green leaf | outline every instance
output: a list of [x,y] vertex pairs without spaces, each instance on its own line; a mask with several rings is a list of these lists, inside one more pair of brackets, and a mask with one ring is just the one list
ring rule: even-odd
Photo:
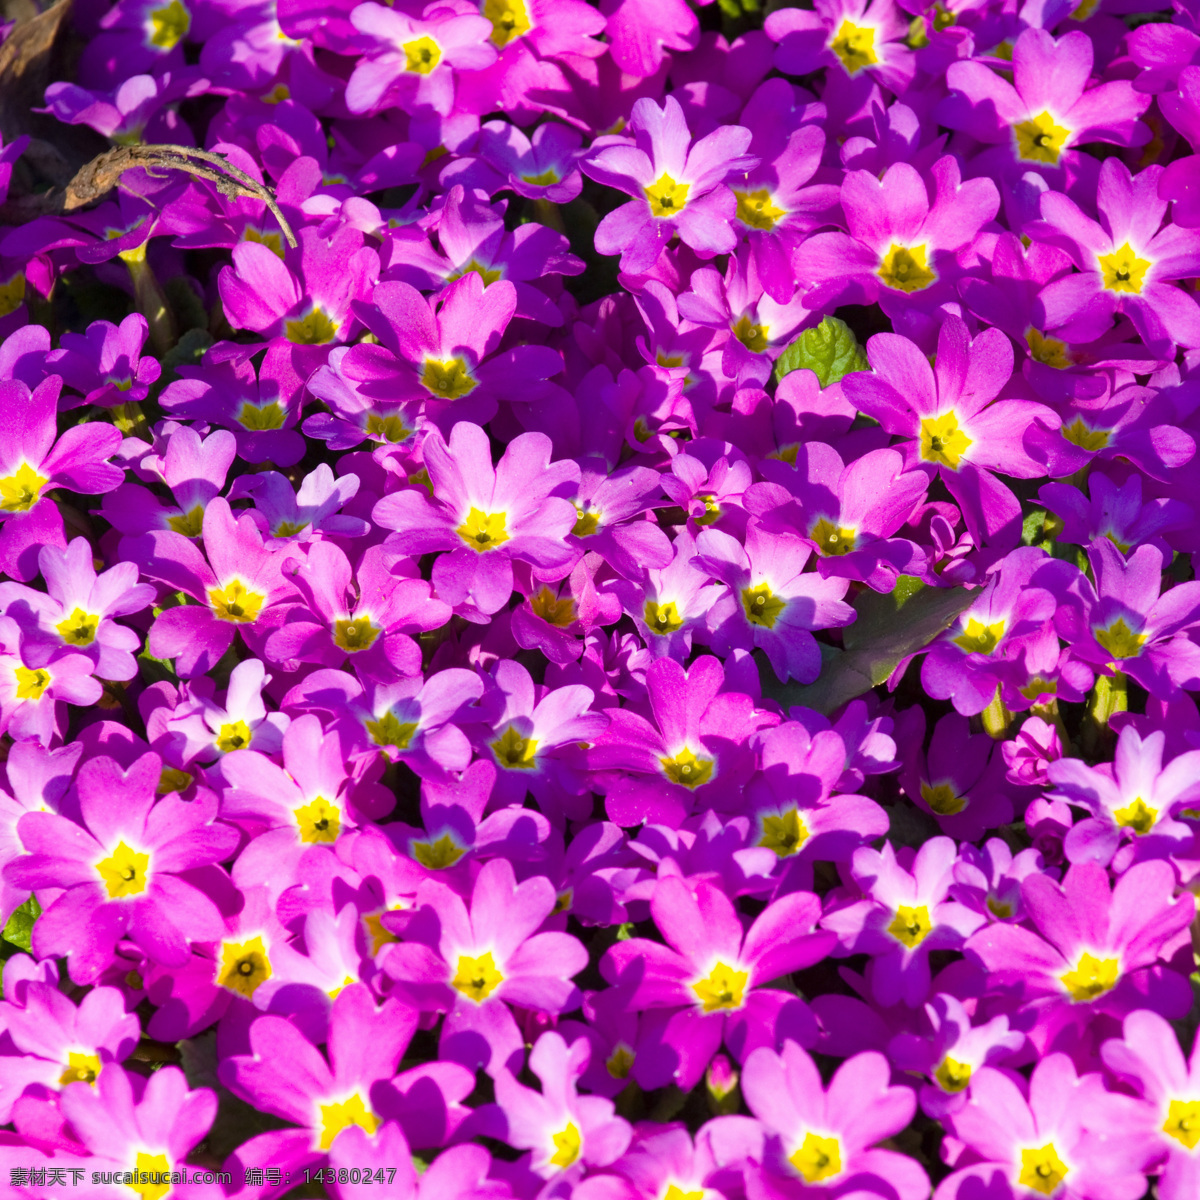
[[920,581],[902,577],[892,594],[863,591],[855,601],[856,621],[844,630],[842,650],[821,643],[823,662],[821,673],[812,685],[781,684],[761,659],[760,664],[764,694],[787,706],[800,704],[826,714],[887,680],[901,660],[925,648],[954,622],[955,618],[977,598],[978,592],[960,588],[943,589],[917,585]]
[[822,389],[840,380],[847,374],[871,369],[866,356],[849,327],[837,317],[828,316],[816,327],[804,331],[785,349],[776,362],[774,370],[776,383],[796,369],[809,369],[815,373]]
[[35,896],[31,895],[29,899],[13,911],[3,930],[3,939],[27,953],[31,953],[31,939],[33,927],[42,910]]
[[1044,508],[1034,508],[1024,518],[1022,528],[1022,545],[1031,546],[1044,541],[1044,529],[1047,513]]

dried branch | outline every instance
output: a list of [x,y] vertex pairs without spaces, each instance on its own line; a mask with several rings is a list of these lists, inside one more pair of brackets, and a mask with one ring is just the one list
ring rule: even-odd
[[222,194],[232,197],[246,196],[263,202],[274,216],[290,247],[296,248],[297,242],[292,230],[269,189],[216,153],[175,145],[135,145],[116,147],[98,156],[81,168],[66,186],[36,195],[12,199],[0,207],[0,223],[21,224],[42,215],[62,215],[97,203],[118,184],[125,171],[143,168],[151,173],[163,170],[179,170],[214,184]]

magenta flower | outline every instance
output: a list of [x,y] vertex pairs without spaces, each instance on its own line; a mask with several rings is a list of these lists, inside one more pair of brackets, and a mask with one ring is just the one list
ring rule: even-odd
[[126,772],[111,758],[100,757],[83,764],[77,780],[80,823],[50,812],[28,812],[18,823],[18,834],[28,853],[5,866],[6,882],[27,889],[63,889],[34,925],[35,954],[66,957],[73,981],[91,983],[111,963],[118,938],[130,937],[151,960],[178,967],[189,959],[188,942],[219,939],[225,923],[212,899],[186,873],[226,859],[238,843],[236,831],[218,820],[215,798],[202,792],[186,803],[174,792],[157,797],[163,763],[157,754],[145,754]]
[[956,1172],[939,1185],[935,1200],[963,1200],[984,1194],[1005,1200],[1051,1194],[1064,1200],[1136,1200],[1146,1189],[1144,1171],[1152,1156],[1153,1140],[1129,1136],[1131,1130],[1145,1128],[1140,1101],[1106,1091],[1098,1074],[1079,1075],[1067,1054],[1053,1053],[1039,1061],[1026,1089],[1011,1075],[987,1066],[972,1074],[970,1103],[947,1119],[951,1131],[982,1163]]
[[677,235],[704,258],[734,250],[738,238],[731,224],[737,208],[735,197],[724,182],[731,176],[755,166],[758,160],[747,154],[752,134],[742,126],[723,126],[692,144],[683,111],[674,97],[667,96],[661,109],[647,97],[635,102],[630,124],[635,144],[606,144],[583,162],[583,170],[592,177],[635,198],[603,219],[596,231],[596,250],[602,254],[621,254],[621,270],[635,275],[649,271],[672,236]]
[[651,913],[668,946],[636,937],[618,943],[607,951],[602,967],[609,982],[631,981],[633,992],[627,1002],[630,1007],[671,1010],[660,1039],[677,1057],[672,1079],[684,1092],[693,1088],[722,1044],[741,1062],[758,1047],[774,1047],[787,1021],[787,1008],[796,1001],[790,992],[762,986],[823,959],[836,942],[836,935],[814,929],[820,914],[819,899],[807,892],[794,892],[771,903],[745,932],[733,904],[718,887],[702,879],[691,886],[679,877],[660,877],[651,897]]
[[1124,1039],[1112,1039],[1102,1044],[1101,1053],[1105,1066],[1123,1081],[1134,1086],[1147,1103],[1138,1112],[1140,1128],[1134,1139],[1156,1157],[1165,1156],[1155,1188],[1163,1200],[1185,1200],[1200,1186],[1200,1162],[1195,1151],[1191,1114],[1200,1099],[1200,1061],[1195,1048],[1186,1062],[1173,1029],[1161,1016],[1141,1009],[1128,1015],[1123,1024]]
[[48,591],[44,593],[16,583],[0,583],[0,609],[23,629],[22,644],[30,648],[40,643],[56,651],[72,647],[93,661],[95,674],[106,680],[123,681],[132,679],[138,671],[133,655],[141,646],[141,638],[131,629],[117,623],[111,618],[139,613],[154,601],[154,590],[150,585],[137,583],[137,567],[131,563],[122,561],[98,576],[94,566],[92,548],[84,538],[74,538],[65,551],[51,545],[43,548],[38,560]]
[[385,946],[378,962],[401,994],[423,1011],[444,1011],[439,1057],[462,1063],[472,1069],[481,1064],[492,1074],[518,1066],[525,1042],[511,1011],[510,1004],[554,1014],[578,1007],[581,997],[572,980],[587,964],[587,952],[577,938],[561,932],[538,932],[557,904],[555,889],[545,876],[535,875],[517,885],[511,864],[502,857],[486,863],[475,879],[469,910],[462,898],[439,881],[427,881],[418,891],[419,912],[404,926],[404,941]]
[[1089,88],[1094,56],[1092,39],[1082,30],[1073,30],[1056,40],[1047,29],[1026,28],[1011,47],[1012,77],[1010,81],[979,59],[951,63],[945,77],[952,94],[936,109],[939,122],[996,148],[974,158],[973,174],[1001,174],[1008,180],[1032,170],[1060,179],[1087,178],[1086,159],[1074,147],[1097,141],[1140,147],[1150,140],[1150,129],[1139,120],[1150,102],[1129,80],[1117,79]]
[[1174,224],[1163,225],[1167,202],[1158,196],[1161,167],[1149,166],[1134,178],[1118,159],[1106,159],[1100,170],[1097,201],[1101,222],[1090,219],[1071,198],[1056,192],[1046,192],[1041,199],[1042,220],[1027,226],[1031,235],[1067,250],[1079,272],[1051,282],[1041,291],[1035,313],[1042,328],[1069,343],[1090,342],[1109,330],[1116,315],[1127,315],[1149,349],[1168,356],[1176,342],[1189,347],[1200,343],[1200,304],[1175,282],[1193,277],[1200,269],[1200,234]]
[[420,17],[394,11],[375,3],[357,4],[349,15],[354,27],[370,50],[357,64],[346,86],[345,103],[352,113],[368,114],[392,104],[413,112],[425,106],[446,117],[454,105],[455,72],[480,70],[494,63],[496,56],[491,22],[483,16],[458,13],[437,3],[428,5]]
[[565,576],[578,553],[564,541],[578,519],[574,506],[561,497],[579,480],[579,468],[571,460],[550,464],[551,442],[543,433],[523,433],[510,442],[498,465],[493,468],[487,434],[478,426],[462,421],[453,426],[448,443],[433,429],[422,445],[432,487],[432,498],[421,488],[408,488],[386,497],[376,505],[372,519],[394,532],[390,544],[409,555],[445,550],[434,563],[432,579],[438,596],[466,613],[488,616],[506,604],[513,591],[513,559],[524,560],[551,579]]
[[107,406],[144,400],[149,392],[149,386],[159,378],[160,366],[154,358],[140,356],[149,329],[146,317],[134,312],[118,327],[107,321],[92,322],[85,334],[64,333],[60,341],[62,349],[47,356],[47,365],[63,377],[66,386],[81,394],[83,399],[60,404],[60,408],[72,408],[85,403]]
[[6,1032],[16,1053],[0,1056],[0,1113],[11,1121],[14,1102],[29,1089],[56,1092],[75,1081],[93,1085],[106,1066],[126,1060],[136,1047],[140,1032],[138,1017],[125,1011],[123,994],[111,987],[96,987],[85,994],[78,1006],[49,983],[31,981],[22,989],[20,1005],[6,1001],[2,1009]]
[[1027,432],[1039,424],[1051,430],[1059,425],[1053,410],[1029,400],[998,399],[1013,372],[1013,349],[1008,337],[992,328],[971,339],[962,319],[950,316],[940,327],[935,369],[913,341],[896,334],[876,334],[866,345],[872,371],[851,373],[841,383],[849,402],[904,440],[905,465],[941,478],[960,506],[969,531],[978,545],[986,540],[1006,549],[1019,539],[1021,516],[1019,502],[995,472],[1022,478],[1044,477],[1046,469],[1026,448]]
[[51,374],[32,389],[19,378],[0,380],[0,570],[16,580],[29,581],[38,573],[38,553],[43,545],[67,546],[62,518],[49,492],[57,488],[88,494],[106,493],[117,487],[125,479],[122,469],[108,462],[121,445],[121,433],[113,426],[99,421],[74,425],[58,437],[56,427],[56,404],[62,379]]
[[[1072,827],[1063,846],[1070,862],[1091,860],[1119,871],[1147,858],[1168,858],[1183,851],[1193,836],[1191,827],[1178,818],[1184,806],[1200,797],[1200,749],[1176,756],[1164,767],[1162,762],[1166,733],[1160,729],[1143,738],[1132,725],[1120,730],[1113,763],[1094,768],[1075,758],[1063,758],[1049,764],[1047,771],[1053,797],[1086,809],[1090,816]],[[1119,858],[1114,860],[1123,841]]]
[[966,944],[966,954],[989,971],[992,988],[1012,987],[1038,1018],[1028,1036],[1040,1051],[1062,1040],[1086,1038],[1094,1013],[1122,1017],[1137,1007],[1149,1008],[1169,1017],[1186,1011],[1192,1002],[1185,978],[1164,962],[1192,918],[1195,903],[1188,892],[1176,898],[1174,872],[1168,864],[1156,860],[1132,866],[1110,890],[1105,870],[1092,861],[1073,864],[1061,885],[1042,875],[1031,875],[1022,882],[1022,898],[1035,931],[1017,925],[994,923],[976,932]]
[[235,517],[226,500],[217,497],[204,508],[201,529],[207,560],[191,539],[173,529],[144,535],[127,543],[128,556],[141,565],[144,574],[181,591],[201,602],[165,609],[156,619],[148,641],[155,657],[175,659],[178,675],[185,677],[208,672],[232,644],[236,632],[266,634],[275,606],[295,592],[282,572],[283,555],[272,554],[264,545],[262,534],[248,513]]
[[629,708],[609,709],[610,726],[598,737],[588,759],[598,774],[595,785],[606,793],[606,808],[610,819],[623,826],[636,826],[644,821],[678,827],[691,811],[719,806],[721,798],[734,799],[742,782],[753,772],[754,760],[747,743],[754,730],[777,723],[777,718],[758,709],[748,695],[725,690],[726,674],[718,658],[707,655],[697,658],[687,670],[670,658],[659,658],[645,671],[651,720]]
[[802,570],[812,554],[808,543],[786,532],[774,532],[763,521],[751,520],[747,527],[744,546],[728,534],[716,529],[703,529],[696,540],[698,562],[729,589],[709,610],[707,620],[713,649],[727,653],[731,649],[759,648],[765,652],[777,677],[785,682],[791,677],[804,684],[815,680],[820,670],[820,652],[811,630],[849,625],[854,619],[854,610],[843,601],[849,582]]
[[909,1124],[917,1104],[911,1088],[889,1085],[890,1072],[886,1059],[876,1051],[857,1054],[839,1066],[826,1091],[812,1057],[794,1042],[784,1041],[781,1053],[764,1045],[750,1054],[742,1073],[742,1087],[748,1106],[763,1126],[763,1153],[745,1166],[757,1192],[774,1200],[813,1196],[896,1197],[900,1200],[924,1200],[930,1189],[925,1171],[911,1158],[891,1150],[872,1148]]
[[[380,342],[376,345],[358,343],[337,360],[336,373],[364,397],[389,405],[423,402],[426,415],[447,433],[454,423],[468,421],[483,423],[495,416],[498,401],[523,402],[544,398],[554,387],[545,382],[562,370],[562,355],[546,346],[520,345],[500,350],[503,337],[519,303],[515,286],[504,278],[486,285],[478,272],[471,269],[428,300],[407,282],[384,282],[373,290],[371,310],[363,308],[360,314]],[[317,384],[318,392],[330,388],[329,374],[322,374]],[[402,440],[385,429],[391,442]]]
[[249,1026],[249,1054],[229,1056],[221,1061],[219,1072],[224,1085],[257,1108],[283,1118],[294,1127],[260,1134],[243,1143],[232,1160],[242,1168],[268,1165],[293,1171],[325,1161],[336,1142],[356,1126],[373,1136],[383,1123],[378,1107],[386,1103],[387,1086],[416,1028],[417,1013],[392,998],[379,1007],[365,985],[355,983],[344,988],[334,1001],[325,1056],[289,1020],[279,1016],[260,1016]]
[[1144,498],[1141,474],[1132,474],[1119,485],[1107,475],[1093,470],[1087,480],[1088,495],[1071,484],[1049,483],[1039,489],[1038,500],[1063,520],[1063,527],[1055,540],[1087,547],[1098,538],[1108,538],[1124,552],[1148,542],[1162,548],[1161,535],[1187,525],[1191,519],[1192,507],[1180,499],[1165,497]]
[[954,297],[954,285],[963,271],[957,256],[973,242],[982,227],[996,216],[1001,201],[995,184],[988,178],[962,181],[958,161],[948,154],[933,163],[928,180],[907,162],[891,165],[881,179],[867,170],[849,171],[841,184],[841,199],[849,232],[818,233],[805,240],[795,254],[795,268],[801,279],[811,281],[804,300],[811,309],[830,309],[839,303],[869,304],[878,301],[890,316],[918,307],[925,312]]
[[940,949],[961,949],[968,938],[985,920],[953,898],[955,844],[946,836],[927,840],[916,853],[907,847],[897,853],[889,842],[879,851],[865,847],[854,852],[849,873],[864,895],[862,899],[849,897],[826,912],[821,925],[840,934],[843,952],[872,954],[872,993],[877,1003],[887,1006],[902,1001],[913,1009],[924,1002],[930,990],[929,952]]
[[586,1039],[581,1039],[568,1046],[558,1032],[543,1032],[529,1055],[529,1067],[543,1083],[540,1093],[518,1083],[509,1070],[501,1068],[496,1077],[496,1097],[504,1127],[503,1139],[514,1148],[528,1150],[527,1168],[543,1179],[558,1181],[578,1180],[587,1167],[605,1167],[619,1160],[630,1142],[631,1130],[625,1119],[615,1115],[613,1101],[599,1096],[577,1094],[575,1084],[587,1064],[590,1049]]
[[92,676],[96,666],[92,658],[67,646],[57,649],[33,633],[27,633],[11,616],[0,616],[0,725],[9,736],[17,740],[32,739],[47,747],[66,731],[67,703],[94,706],[103,694],[102,684]]

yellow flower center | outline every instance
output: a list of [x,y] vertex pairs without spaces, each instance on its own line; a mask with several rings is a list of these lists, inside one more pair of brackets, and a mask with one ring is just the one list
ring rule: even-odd
[[351,1126],[357,1126],[363,1129],[368,1137],[373,1137],[380,1124],[380,1120],[370,1109],[360,1094],[356,1093],[345,1100],[326,1105],[318,1105],[320,1124],[320,1132],[319,1150],[326,1151],[331,1147],[336,1137],[345,1129]]
[[294,522],[283,519],[272,531],[272,536],[276,538],[284,538],[291,537],[299,533],[308,527],[309,522]]
[[225,753],[248,747],[252,739],[252,732],[246,722],[242,720],[224,723],[220,727],[215,742],[217,748],[220,752]]
[[796,853],[804,844],[810,834],[795,806],[780,814],[764,815],[761,819],[763,833],[757,845],[773,850],[779,858],[784,858]]
[[713,524],[721,515],[721,509],[719,504],[712,495],[699,495],[695,498],[701,500],[705,506],[705,511],[704,515],[694,518],[698,525],[705,526]]
[[1059,369],[1069,368],[1072,363],[1066,343],[1057,338],[1046,336],[1030,325],[1024,333],[1032,358],[1037,362]]
[[534,174],[525,174],[521,175],[521,179],[529,185],[546,187],[560,182],[560,175],[554,168],[549,168],[542,172]]
[[101,1061],[97,1055],[71,1051],[68,1055],[66,1066],[58,1082],[62,1086],[75,1082],[82,1082],[93,1085],[102,1068]]
[[294,813],[301,842],[307,844],[326,844],[336,842],[340,832],[340,808],[318,795],[311,803],[295,808]]
[[669,175],[664,173],[651,185],[643,189],[650,206],[652,216],[659,218],[675,216],[685,207],[690,188],[688,183],[678,183]]
[[815,543],[818,553],[824,556],[843,556],[855,550],[857,537],[856,530],[852,527],[838,526],[827,518],[821,517],[812,526],[809,532],[810,539]]
[[627,1079],[634,1063],[635,1055],[631,1048],[623,1043],[619,1043],[606,1062],[606,1067],[609,1073],[614,1079]]
[[492,953],[488,952],[477,957],[463,955],[459,957],[455,974],[451,980],[451,985],[462,994],[477,1003],[481,1003],[490,996],[503,981],[504,977],[495,965]]
[[41,475],[26,463],[22,463],[14,474],[0,479],[0,510],[8,512],[28,512],[40,498],[40,491],[48,482],[48,478]]
[[465,361],[460,356],[446,360],[426,359],[421,378],[422,385],[434,396],[446,400],[456,400],[464,397],[478,386],[478,382],[472,375]]
[[767,231],[771,230],[781,218],[787,215],[787,211],[774,203],[769,190],[765,187],[751,191],[744,191],[733,189],[737,204],[736,213],[737,219],[750,228]]
[[411,844],[411,854],[421,865],[432,870],[442,870],[454,865],[466,852],[457,843],[447,831],[436,841],[426,840],[422,841],[414,840]]
[[718,961],[708,976],[694,982],[691,986],[704,1012],[709,1013],[719,1010],[739,1010],[743,1005],[748,982],[748,972]]
[[190,773],[176,768],[168,767],[163,767],[156,789],[157,795],[165,795],[171,792],[183,792],[192,782],[193,777]]
[[838,1175],[842,1170],[839,1139],[807,1132],[802,1143],[789,1158],[790,1163],[807,1183],[818,1183]]
[[766,351],[769,343],[768,334],[768,326],[753,323],[748,315],[744,314],[731,327],[734,335],[747,349],[754,353],[762,353]]
[[334,643],[342,650],[351,653],[369,648],[381,633],[381,629],[373,624],[369,616],[364,615],[353,619],[339,619],[334,622]]
[[566,629],[575,621],[575,602],[570,596],[559,598],[547,586],[543,586],[529,601],[533,613],[555,627]]
[[565,1170],[576,1162],[580,1155],[582,1147],[582,1138],[579,1130],[573,1122],[569,1122],[561,1132],[553,1134],[551,1139],[554,1151],[549,1160],[550,1164]]
[[1052,1142],[1038,1148],[1021,1149],[1021,1168],[1018,1180],[1020,1184],[1045,1196],[1052,1196],[1068,1175],[1068,1168],[1058,1155]]
[[1070,442],[1090,452],[1097,452],[1108,444],[1110,434],[1108,430],[1102,429],[1095,429],[1086,424],[1081,417],[1077,417],[1073,422],[1062,427],[1062,435]]
[[485,287],[503,278],[504,273],[501,268],[488,268],[473,258],[464,266],[447,277],[447,282],[452,282],[470,273],[476,273],[482,280]]
[[1022,161],[1056,165],[1072,132],[1069,128],[1059,125],[1049,111],[1044,111],[1036,116],[1013,126],[1017,157]]
[[1076,967],[1060,976],[1060,980],[1073,1002],[1090,1002],[1115,987],[1119,977],[1119,961],[1115,958],[1100,959],[1086,952],[1080,956]]
[[771,630],[787,605],[787,600],[776,596],[772,591],[768,583],[764,582],[758,585],[743,589],[741,595],[744,611],[749,622],[753,625]]
[[1165,1133],[1179,1141],[1189,1150],[1195,1149],[1200,1139],[1200,1101],[1173,1100],[1169,1102],[1168,1116],[1162,1128]]
[[146,890],[149,855],[136,851],[121,840],[110,856],[96,863],[95,868],[106,888],[110,899],[118,899],[139,894]]
[[705,1189],[684,1191],[680,1186],[672,1183],[667,1188],[663,1196],[663,1200],[705,1200],[707,1194]]
[[926,245],[904,247],[893,243],[883,257],[877,274],[886,286],[908,293],[923,289],[931,285],[937,277],[934,271],[928,267]]
[[165,518],[170,529],[188,538],[198,538],[202,532],[204,509],[202,505],[198,504],[187,512]]
[[510,769],[532,769],[536,767],[535,757],[538,744],[537,739],[523,737],[511,723],[498,738],[490,744],[497,761],[503,767]]
[[926,938],[933,928],[928,908],[923,906],[899,906],[893,919],[886,928],[888,933],[910,950],[915,948]]
[[172,0],[169,4],[161,8],[151,10],[149,14],[149,40],[151,45],[165,52],[173,49],[188,33],[190,26],[190,14],[180,0]]
[[19,700],[26,700],[39,701],[51,682],[51,675],[46,669],[33,669],[20,666],[13,669],[17,683],[15,697]]
[[285,336],[290,343],[301,345],[322,345],[333,341],[339,327],[321,308],[314,308],[298,319],[288,320],[285,324]]
[[365,431],[370,438],[376,441],[385,442],[396,444],[406,441],[413,433],[413,429],[407,426],[403,418],[396,414],[384,416],[370,412],[366,419]]
[[273,975],[272,969],[262,936],[257,936],[244,943],[222,942],[222,955],[217,977],[218,984],[248,999],[252,997],[256,989]]
[[1006,623],[1003,619],[987,625],[974,618],[969,618],[963,632],[951,640],[968,653],[991,654],[1003,637],[1006,629]]
[[406,750],[418,727],[417,723],[401,723],[394,713],[389,710],[379,720],[365,720],[365,726],[373,741],[380,746],[392,746],[399,750]]
[[1143,835],[1150,832],[1156,820],[1158,810],[1149,807],[1141,797],[1137,797],[1129,805],[1114,811],[1114,818],[1119,826],[1132,828],[1136,834]]
[[945,1092],[956,1093],[961,1092],[968,1086],[972,1071],[970,1064],[964,1063],[947,1056],[942,1061],[934,1073],[934,1078]]
[[468,546],[480,553],[490,550],[509,539],[506,529],[506,513],[485,513],[477,508],[472,507],[463,523],[455,530]]
[[962,811],[966,804],[965,798],[959,796],[951,784],[945,782],[934,785],[922,781],[920,788],[922,798],[934,813],[945,816],[954,815]]
[[17,309],[24,300],[26,287],[26,278],[23,271],[18,271],[6,281],[0,282],[0,317],[7,316]]
[[989,911],[996,917],[1002,920],[1006,920],[1012,917],[1014,910],[1013,906],[1009,903],[998,900],[995,896],[989,895],[986,901],[986,905]]
[[219,619],[236,623],[252,623],[257,620],[266,599],[265,595],[250,590],[239,580],[235,578],[221,588],[210,589],[208,596],[210,607]]
[[683,626],[684,622],[674,601],[658,602],[647,600],[644,609],[644,622],[651,632],[663,636],[679,631]]
[[238,422],[247,430],[253,432],[263,432],[277,430],[283,427],[287,416],[278,402],[274,401],[261,406],[244,401],[237,417]]
[[920,430],[920,451],[922,460],[957,470],[961,459],[973,442],[959,425],[956,413],[952,410],[939,416],[922,419]]
[[589,509],[576,505],[577,520],[572,530],[575,536],[584,537],[593,535],[597,532],[602,514],[600,510]]
[[696,756],[689,748],[685,747],[674,756],[660,758],[661,767],[667,778],[676,783],[693,789],[707,783],[712,777],[715,765],[714,760]]
[[[243,237],[245,241],[265,245],[282,260],[284,256],[283,241],[282,235],[279,231],[264,232],[248,224],[244,230]],[[262,98],[268,102],[273,102],[267,97]],[[279,99],[287,99],[286,96]]]
[[370,953],[372,958],[376,957],[384,945],[399,942],[399,937],[390,930],[383,926],[382,919],[386,912],[401,911],[401,905],[391,909],[387,909],[364,915],[363,924],[371,948]]
[[1144,285],[1146,273],[1152,265],[1151,261],[1138,256],[1127,241],[1123,246],[1109,254],[1097,256],[1104,287],[1110,291],[1137,294],[1141,292]]
[[1092,631],[1096,641],[1113,656],[1113,660],[1132,658],[1138,656],[1142,647],[1147,640],[1147,634],[1136,633],[1130,629],[1123,618],[1119,618],[1106,628],[1097,628]]
[[863,68],[874,65],[879,61],[876,53],[875,42],[876,31],[873,27],[856,25],[848,19],[844,19],[830,44],[830,48],[838,57],[849,74],[853,75]]
[[[143,1200],[160,1200],[170,1192],[172,1186],[169,1181],[171,1168],[167,1156],[163,1153],[153,1154],[141,1150],[137,1155],[134,1170],[135,1178],[147,1181],[125,1184],[135,1193],[141,1196]],[[150,1182],[155,1178],[159,1182]]]
[[402,45],[406,60],[405,70],[424,75],[430,74],[439,64],[441,57],[441,49],[430,36],[423,36]]

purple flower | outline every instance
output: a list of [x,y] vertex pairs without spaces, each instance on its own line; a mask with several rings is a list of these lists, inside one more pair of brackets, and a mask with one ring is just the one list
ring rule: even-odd
[[672,1079],[684,1092],[693,1088],[723,1042],[740,1062],[760,1046],[774,1047],[789,1023],[800,1019],[789,1011],[797,1002],[790,992],[762,986],[823,959],[836,942],[835,935],[814,929],[821,908],[816,896],[796,891],[773,902],[744,930],[734,906],[718,887],[702,879],[692,885],[676,877],[660,877],[651,897],[651,913],[668,946],[635,937],[618,943],[606,952],[602,970],[611,982],[631,981],[633,992],[626,1003],[635,1008],[663,1008],[671,1011],[660,1037],[676,1058]]
[[748,1105],[763,1127],[762,1153],[746,1166],[757,1190],[772,1200],[786,1200],[814,1195],[813,1184],[821,1196],[897,1197],[901,1200],[924,1200],[930,1184],[924,1170],[912,1159],[895,1151],[872,1148],[909,1124],[917,1104],[910,1088],[889,1085],[890,1073],[886,1059],[876,1052],[859,1053],[839,1066],[826,1091],[813,1059],[796,1043],[785,1040],[781,1053],[765,1046],[753,1051],[742,1071],[742,1087]]
[[929,953],[938,949],[961,949],[968,937],[984,922],[984,918],[953,899],[955,845],[949,837],[937,837],[925,842],[915,854],[907,847],[897,853],[889,842],[879,851],[865,847],[856,850],[852,859],[849,873],[864,895],[861,900],[850,896],[827,911],[821,925],[840,934],[843,952],[872,954],[872,993],[878,1004],[891,1005],[902,1001],[914,1009],[926,999],[930,986]]
[[1038,1020],[1028,1034],[1038,1050],[1086,1038],[1094,1013],[1120,1017],[1141,1006],[1170,1016],[1185,1012],[1192,1002],[1185,978],[1163,962],[1193,917],[1194,903],[1190,893],[1175,898],[1175,876],[1169,864],[1158,861],[1137,864],[1120,877],[1110,892],[1106,871],[1093,861],[1073,864],[1061,885],[1042,875],[1031,875],[1022,882],[1022,899],[1035,931],[1017,925],[993,923],[975,933],[967,943],[966,953],[990,972],[989,987],[1014,989],[1024,1005],[1035,1011]]
[[551,442],[543,433],[524,433],[511,441],[497,466],[493,468],[487,434],[478,426],[461,421],[453,427],[448,444],[435,429],[429,433],[422,447],[432,486],[432,499],[423,489],[411,488],[387,496],[374,507],[373,520],[394,532],[391,544],[408,555],[447,550],[434,563],[432,580],[438,596],[465,613],[489,616],[509,601],[513,588],[513,559],[524,560],[550,578],[562,578],[578,554],[564,540],[578,520],[574,506],[561,497],[579,479],[579,469],[571,460],[550,464]]
[[675,97],[667,96],[661,109],[647,97],[635,102],[630,123],[635,143],[606,144],[581,164],[588,175],[635,198],[603,219],[596,231],[596,249],[601,254],[621,254],[620,270],[635,275],[649,271],[672,236],[676,235],[705,258],[734,250],[738,238],[731,224],[736,212],[736,200],[724,180],[757,164],[757,159],[747,154],[752,134],[741,126],[723,126],[692,144],[683,111]]
[[111,963],[118,938],[129,936],[152,960],[176,967],[188,961],[188,942],[218,939],[225,925],[215,904],[203,889],[202,876],[188,877],[188,873],[225,859],[237,844],[237,832],[217,819],[216,799],[199,792],[196,799],[184,803],[175,792],[157,797],[163,762],[156,754],[145,754],[126,772],[111,758],[99,757],[82,765],[77,781],[80,822],[49,812],[29,812],[18,821],[18,834],[27,853],[5,866],[5,881],[27,889],[63,889],[34,925],[35,954],[66,957],[73,981],[90,984]]
[[82,395],[83,399],[59,404],[61,409],[69,409],[85,403],[107,406],[144,400],[148,394],[150,385],[160,377],[160,366],[156,360],[141,353],[148,331],[147,319],[139,313],[132,313],[118,327],[107,321],[94,321],[84,334],[65,332],[60,339],[62,349],[47,356],[47,366],[62,376],[66,385]]

